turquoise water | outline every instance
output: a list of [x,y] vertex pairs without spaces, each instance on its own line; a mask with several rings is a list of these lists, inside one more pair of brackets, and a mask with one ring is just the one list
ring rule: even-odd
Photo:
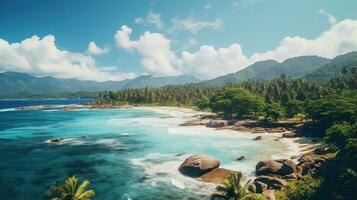
[[[3,110],[0,115],[0,199],[16,199],[37,200],[42,198],[44,193],[54,181],[62,181],[65,176],[74,175],[90,181],[97,194],[96,199],[209,199],[207,195],[213,191],[214,185],[204,183],[181,175],[177,169],[181,162],[191,154],[205,154],[213,156],[221,160],[222,167],[241,171],[247,176],[252,175],[256,162],[261,159],[265,159],[284,151],[288,151],[287,145],[273,140],[273,136],[268,137],[262,141],[251,141],[257,135],[225,131],[217,131],[203,127],[179,127],[178,124],[190,118],[194,113],[160,109],[133,108],[133,109],[93,110],[63,111],[59,110],[39,110],[21,111]],[[48,143],[47,140],[59,137],[66,138],[65,142],[58,144]],[[243,161],[236,161],[237,157],[244,155],[247,159]]]

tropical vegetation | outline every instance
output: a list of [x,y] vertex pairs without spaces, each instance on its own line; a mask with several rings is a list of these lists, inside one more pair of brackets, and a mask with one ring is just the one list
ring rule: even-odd
[[242,183],[243,177],[242,173],[238,172],[239,173],[233,173],[228,176],[225,183],[221,186],[216,187],[217,192],[211,195],[211,200],[264,200],[267,198],[264,198],[261,194],[253,193],[249,192],[248,189],[250,182],[251,181],[248,181],[244,184]]
[[90,184],[90,182],[86,180],[81,183],[79,181],[77,177],[73,176],[71,177],[67,177],[65,180],[64,184],[54,183],[51,187],[49,191],[45,194],[45,198],[51,200],[88,200],[92,199],[95,195],[95,191],[92,189],[87,190],[87,188]]

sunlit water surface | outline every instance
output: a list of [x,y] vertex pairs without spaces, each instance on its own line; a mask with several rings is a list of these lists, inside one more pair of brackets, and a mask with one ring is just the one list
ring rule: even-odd
[[[241,171],[247,176],[253,175],[254,167],[258,160],[263,159],[289,151],[288,145],[275,141],[273,135],[261,141],[252,141],[255,135],[251,134],[226,131],[217,131],[203,127],[180,127],[179,124],[192,117],[193,113],[161,109],[149,109],[141,108],[123,109],[62,111],[58,109],[19,111],[4,106],[0,111],[0,199],[9,200],[23,199],[28,200],[35,200],[42,199],[44,193],[54,181],[62,181],[67,175],[75,175],[83,179],[88,179],[97,194],[95,199],[115,200],[120,199],[209,199],[208,195],[213,191],[215,186],[182,176],[177,169],[181,162],[191,154],[205,154],[219,158],[222,167]],[[48,143],[47,140],[60,137],[66,138],[65,142],[58,144]],[[236,161],[237,156],[245,155],[246,160]]]

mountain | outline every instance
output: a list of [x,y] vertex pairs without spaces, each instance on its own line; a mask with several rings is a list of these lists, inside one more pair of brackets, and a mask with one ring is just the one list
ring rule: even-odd
[[350,68],[355,67],[357,67],[357,52],[351,52],[346,54],[338,56],[331,60],[331,61],[312,72],[306,75],[307,80],[308,79],[321,80],[327,80],[335,76],[336,76],[340,75],[343,68],[346,67]]
[[302,77],[318,69],[322,66],[328,63],[330,60],[326,58],[315,56],[301,56],[299,57],[290,58],[281,63],[274,60],[269,60],[257,62],[240,71],[226,75],[210,80],[204,82],[204,84],[211,85],[223,85],[227,83],[237,83],[248,79],[255,80],[270,80],[276,78],[282,74],[286,74],[294,78]]
[[151,87],[161,87],[167,85],[177,85],[189,83],[198,83],[200,80],[193,76],[181,75],[183,76],[154,77],[149,75],[145,75],[134,78],[121,81],[107,81],[103,82],[89,81],[85,81],[73,79],[60,79],[49,76],[45,77],[35,77],[24,73],[10,72],[0,73],[0,98],[23,97],[28,97],[34,95],[36,95],[66,93],[85,92],[95,92],[109,90],[115,91],[116,90],[121,90],[130,88]]

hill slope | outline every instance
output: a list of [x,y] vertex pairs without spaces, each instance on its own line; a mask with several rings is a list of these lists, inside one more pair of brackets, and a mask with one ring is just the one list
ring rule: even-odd
[[302,77],[316,70],[330,61],[329,59],[316,56],[302,56],[300,57],[290,58],[281,63],[274,60],[269,60],[257,62],[240,71],[223,76],[204,82],[204,84],[211,85],[223,85],[227,83],[237,83],[248,79],[255,80],[270,80],[279,76],[283,73],[289,75],[294,78],[298,77]]
[[336,57],[326,64],[317,69],[311,73],[307,74],[306,77],[307,79],[322,80],[327,80],[335,76],[340,75],[343,68],[346,67],[350,68],[353,67],[357,67],[357,52],[351,52],[346,54],[342,55]]
[[103,82],[89,81],[84,81],[73,79],[61,79],[50,77],[36,77],[23,73],[9,72],[0,73],[0,98],[23,97],[34,95],[64,93],[85,92],[95,92],[109,90],[115,91],[116,90],[121,90],[129,88],[150,87],[161,87],[167,85],[176,85],[190,83],[196,83],[201,81],[193,76],[160,77],[155,77],[147,75],[121,81],[107,81]]

